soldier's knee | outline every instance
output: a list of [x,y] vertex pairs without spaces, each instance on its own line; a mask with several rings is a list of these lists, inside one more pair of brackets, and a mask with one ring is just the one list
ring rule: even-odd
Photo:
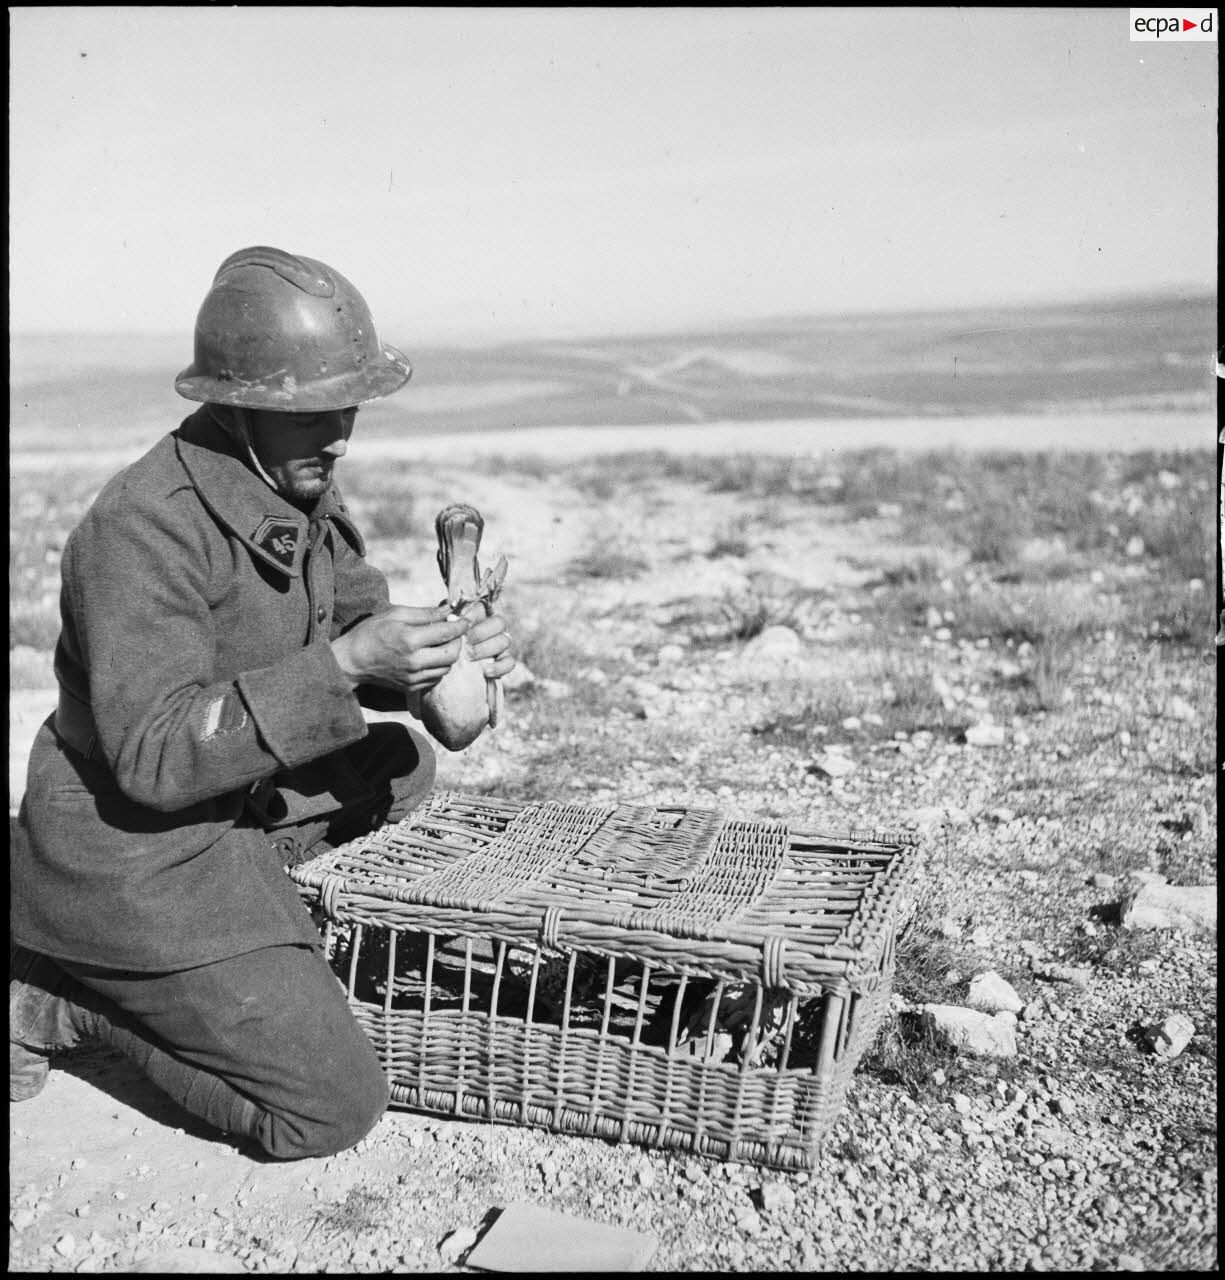
[[332,1155],[356,1145],[370,1132],[386,1110],[390,1099],[388,1080],[372,1056],[372,1064],[347,1072],[343,1078],[322,1082],[319,1090],[297,1114],[276,1116],[263,1138],[264,1149],[274,1158],[288,1160]]
[[375,727],[396,732],[387,736],[387,750],[393,762],[389,781],[390,799],[387,821],[394,822],[407,815],[423,801],[432,789],[436,780],[437,763],[433,747],[425,736],[401,724],[389,723]]

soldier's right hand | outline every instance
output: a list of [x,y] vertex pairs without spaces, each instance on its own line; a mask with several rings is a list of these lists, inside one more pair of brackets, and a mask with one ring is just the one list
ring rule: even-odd
[[411,693],[423,693],[434,687],[447,673],[460,655],[464,636],[471,624],[466,618],[449,619],[446,604],[427,608],[393,605],[385,612],[365,619],[332,642],[333,653],[342,669],[355,685],[367,683]]

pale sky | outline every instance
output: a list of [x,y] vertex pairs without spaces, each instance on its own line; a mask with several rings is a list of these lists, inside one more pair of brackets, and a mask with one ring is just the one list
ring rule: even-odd
[[470,9],[18,6],[10,9],[10,321],[13,331],[188,331],[219,262],[238,247],[265,243],[324,260],[350,278],[370,302],[380,334],[393,341],[476,340],[721,325],[755,317],[1073,298],[1172,285],[1215,290],[1217,44],[1129,42],[1127,9],[940,8]]

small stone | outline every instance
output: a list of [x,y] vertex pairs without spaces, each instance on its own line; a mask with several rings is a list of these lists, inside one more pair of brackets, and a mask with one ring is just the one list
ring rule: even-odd
[[1071,984],[1083,989],[1089,986],[1092,976],[1091,968],[1052,964],[1034,965],[1035,975],[1045,980]]
[[966,729],[964,735],[966,745],[979,748],[998,747],[1003,746],[1005,741],[1005,731],[1003,726],[989,721],[982,721]]
[[64,1257],[70,1257],[75,1252],[76,1246],[76,1242],[73,1236],[69,1233],[65,1233],[56,1240],[54,1246],[55,1251]]
[[19,1208],[10,1215],[10,1221],[14,1231],[19,1232],[24,1231],[35,1222],[37,1216],[32,1208]]
[[76,1216],[81,1217],[85,1217],[89,1216],[92,1210],[90,1203],[85,1203],[78,1206],[74,1211]]
[[993,932],[986,926],[979,926],[973,930],[969,939],[972,945],[979,947],[987,947],[991,945],[993,940]]
[[1174,929],[1179,931],[1215,933],[1217,924],[1216,886],[1177,886],[1151,882],[1143,885],[1125,899],[1120,908],[1121,925],[1124,929],[1133,930]]
[[1116,1261],[1116,1268],[1119,1270],[1134,1271],[1143,1271],[1148,1269],[1144,1261],[1138,1255],[1128,1254],[1120,1254]]
[[789,1213],[793,1211],[795,1206],[795,1194],[788,1186],[780,1182],[764,1182],[759,1189],[758,1194],[763,1211],[770,1213]]
[[656,1179],[654,1170],[650,1164],[644,1164],[638,1167],[636,1175],[639,1185],[645,1189],[649,1189],[654,1186]]
[[967,1007],[989,1013],[997,1013],[1003,1011],[1018,1013],[1023,1007],[1023,1002],[1012,986],[996,972],[992,970],[977,976],[970,982],[966,1000]]
[[947,1081],[946,1073],[940,1068],[936,1068],[932,1074],[932,1082],[938,1086],[942,1085]]
[[1179,696],[1175,695],[1169,699],[1164,708],[1164,713],[1167,717],[1190,723],[1199,717],[1195,707]]
[[961,1093],[954,1093],[951,1098],[951,1102],[954,1109],[957,1113],[964,1116],[969,1115],[972,1107],[971,1099],[966,1095]]
[[982,1012],[957,1006],[928,1004],[923,1007],[921,1019],[923,1026],[955,1050],[988,1057],[1005,1058],[1015,1057],[1017,1051],[1014,1028],[1000,1018],[992,1017]]
[[1174,1013],[1159,1024],[1153,1024],[1143,1029],[1145,1038],[1155,1054],[1168,1060],[1179,1056],[1187,1046],[1195,1032],[1195,1028],[1190,1018],[1180,1013]]
[[962,935],[962,930],[956,919],[946,914],[936,922],[936,932],[941,936],[951,941],[959,940]]
[[762,1231],[763,1225],[757,1212],[750,1208],[740,1210],[734,1220],[737,1231],[743,1235],[756,1236]]
[[834,779],[846,777],[856,771],[857,767],[856,763],[844,754],[840,752],[830,750],[823,753],[808,766],[808,771],[813,774]]
[[1117,877],[1107,873],[1099,872],[1094,874],[1088,879],[1091,886],[1099,889],[1108,890],[1113,889],[1117,883]]
[[1076,1106],[1071,1098],[1061,1096],[1052,1099],[1050,1106],[1054,1113],[1063,1117],[1069,1117],[1075,1114],[1076,1110]]
[[76,1171],[86,1167],[86,1161],[82,1158],[74,1158],[69,1165],[70,1169]]
[[450,1233],[439,1245],[439,1251],[445,1261],[452,1262],[456,1261],[476,1243],[479,1234],[473,1229],[469,1228],[462,1228]]

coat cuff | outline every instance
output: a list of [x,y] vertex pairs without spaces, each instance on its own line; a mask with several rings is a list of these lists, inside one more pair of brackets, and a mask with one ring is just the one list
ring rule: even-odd
[[294,767],[363,738],[368,728],[349,680],[342,672],[328,643],[312,644],[272,666],[241,674],[237,682],[263,743],[284,767]]

